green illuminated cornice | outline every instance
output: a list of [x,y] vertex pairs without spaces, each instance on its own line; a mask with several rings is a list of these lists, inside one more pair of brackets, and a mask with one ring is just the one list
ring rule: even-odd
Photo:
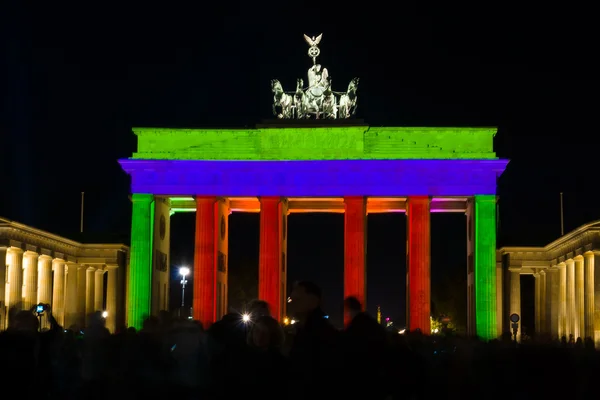
[[143,159],[200,160],[317,160],[340,159],[492,159],[496,158],[493,148],[493,139],[497,128],[408,127],[377,127],[351,126],[347,127],[304,127],[241,129],[182,129],[160,128],[133,128],[134,133],[138,136],[138,150],[132,158]]

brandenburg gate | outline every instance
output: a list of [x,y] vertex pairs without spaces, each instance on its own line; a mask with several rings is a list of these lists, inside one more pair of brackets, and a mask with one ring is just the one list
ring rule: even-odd
[[286,258],[287,218],[290,213],[311,212],[345,213],[344,296],[355,296],[366,303],[366,235],[367,213],[407,213],[407,328],[430,334],[430,214],[436,212],[465,212],[467,225],[468,331],[488,340],[498,336],[498,317],[496,258],[496,181],[509,161],[497,158],[493,150],[494,128],[370,127],[350,118],[356,106],[357,79],[352,80],[346,93],[333,92],[326,69],[316,63],[319,38],[307,38],[313,60],[307,88],[299,78],[296,91],[289,94],[283,91],[278,81],[272,81],[275,113],[281,121],[248,129],[188,129],[134,128],[138,141],[137,151],[131,158],[119,160],[122,167],[131,177],[132,211],[131,250],[127,297],[128,326],[141,327],[143,317],[168,308],[169,278],[169,217],[173,212],[196,211],[195,252],[193,274],[193,317],[208,326],[227,312],[227,255],[228,217],[231,212],[260,212],[259,298],[268,302],[275,317],[281,319],[286,311]]

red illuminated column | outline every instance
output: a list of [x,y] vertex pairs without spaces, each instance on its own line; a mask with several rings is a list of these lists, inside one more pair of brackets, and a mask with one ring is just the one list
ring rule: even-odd
[[428,196],[416,196],[408,198],[406,207],[407,221],[407,315],[408,328],[412,331],[419,329],[425,334],[430,334],[430,307],[431,295],[430,272],[430,200]]
[[351,296],[356,297],[365,307],[366,297],[366,210],[366,199],[363,197],[344,197],[345,209],[345,215],[344,260],[344,298]]
[[259,299],[266,301],[270,307],[271,315],[279,321],[282,317],[282,287],[281,283],[282,275],[282,246],[283,218],[282,201],[280,197],[260,197],[260,237],[259,260],[259,276],[258,289]]
[[213,197],[196,197],[196,224],[193,281],[193,318],[200,321],[206,329],[216,320],[216,290],[217,270],[216,253],[217,239],[216,235],[217,199]]

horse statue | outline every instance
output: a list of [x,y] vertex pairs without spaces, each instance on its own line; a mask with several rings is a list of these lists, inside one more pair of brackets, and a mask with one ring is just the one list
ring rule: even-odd
[[332,83],[329,77],[327,85],[323,93],[323,97],[321,105],[321,110],[324,118],[329,119],[336,119],[338,114],[337,99],[333,92],[331,88]]
[[305,97],[303,89],[304,81],[300,77],[297,81],[297,85],[293,100],[295,112],[295,117],[298,119],[302,119],[306,117],[306,108]]
[[339,118],[348,118],[355,114],[357,106],[357,87],[359,82],[359,78],[353,78],[350,82],[348,86],[347,92],[341,95],[339,105]]
[[273,113],[280,119],[288,119],[292,118],[293,112],[293,99],[291,95],[284,92],[283,88],[281,84],[276,78],[271,81],[271,88],[274,96],[273,103]]

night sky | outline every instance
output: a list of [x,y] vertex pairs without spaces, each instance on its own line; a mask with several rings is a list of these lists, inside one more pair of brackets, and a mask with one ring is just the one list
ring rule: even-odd
[[[238,2],[214,2],[195,8],[93,8],[85,2],[74,8],[46,2],[28,9],[25,3],[11,0],[0,9],[2,54],[0,80],[0,170],[2,174],[0,216],[79,240],[80,191],[86,193],[85,240],[128,241],[130,225],[129,180],[116,161],[133,153],[137,142],[130,129],[135,126],[208,127],[252,126],[271,117],[270,79],[277,77],[288,91],[294,89],[296,78],[305,77],[310,61],[302,34],[323,34],[320,63],[329,69],[335,90],[344,90],[352,77],[360,76],[358,116],[373,126],[498,126],[496,154],[512,160],[499,182],[500,208],[499,245],[544,245],[560,236],[559,192],[564,192],[565,231],[600,217],[600,208],[596,199],[599,92],[597,50],[598,26],[586,9],[509,7],[501,5],[474,8],[448,3],[431,10],[395,5],[395,10],[376,2],[358,7],[347,2]],[[341,315],[343,257],[343,215],[291,215],[289,223],[289,280],[313,279],[324,288],[326,309],[334,319]],[[405,275],[405,215],[375,215],[368,218],[368,296],[370,312],[380,303],[385,315],[404,319]],[[461,215],[433,215],[432,220],[432,278],[434,287],[450,277],[463,277],[466,261],[465,218]],[[230,229],[230,271],[258,264],[258,214],[233,214]],[[173,217],[172,265],[191,264],[193,257],[193,214]],[[524,303],[531,303],[532,295],[525,295]]]

